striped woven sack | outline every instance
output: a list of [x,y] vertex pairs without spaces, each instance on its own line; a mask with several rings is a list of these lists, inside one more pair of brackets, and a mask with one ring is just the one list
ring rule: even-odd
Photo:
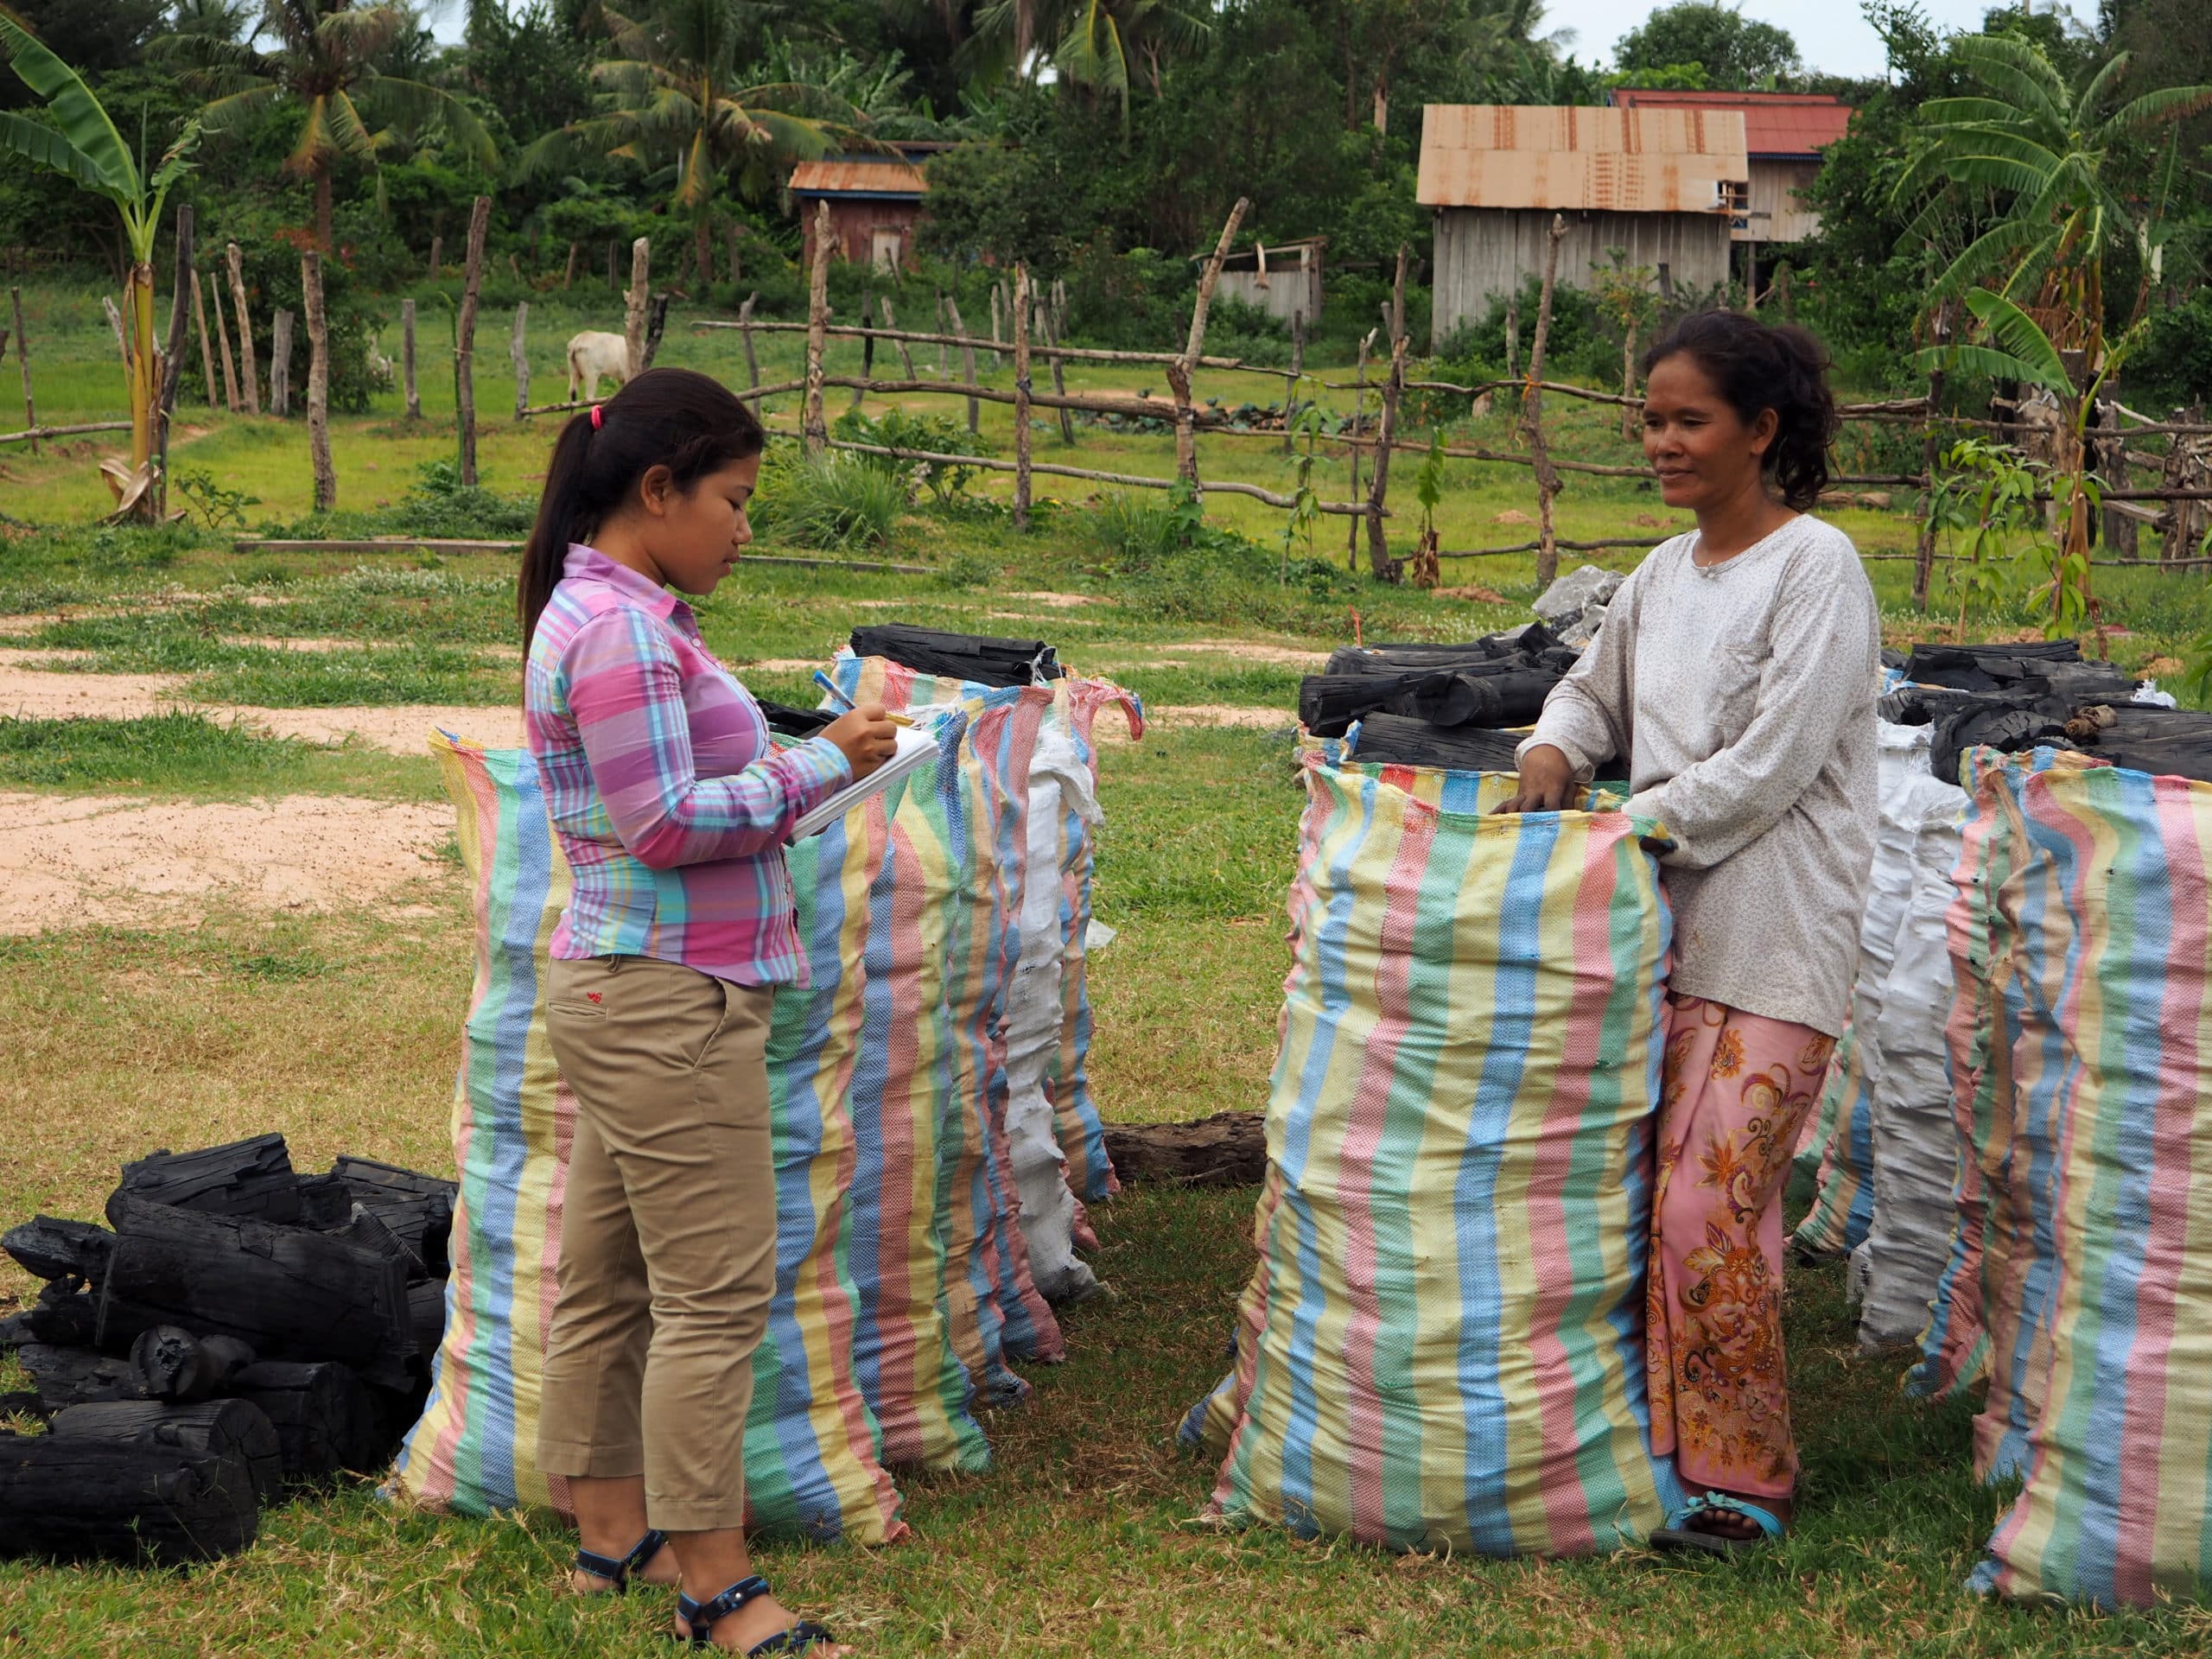
[[1027,783],[1051,693],[1043,688],[992,688],[921,674],[880,658],[858,658],[845,652],[830,667],[840,691],[857,701],[879,700],[895,711],[945,705],[961,709],[969,721],[960,751],[965,820],[969,829],[965,901],[951,942],[945,987],[956,1041],[940,1144],[938,1216],[946,1247],[945,1300],[953,1344],[987,1403],[1002,1405],[1025,1398],[1028,1387],[1006,1364],[1007,1356],[1056,1362],[1065,1357],[1058,1326],[1030,1270],[1020,1222],[1020,1195],[1007,1135],[1006,1020],[1019,953],[1027,853]]
[[2035,1357],[2040,1406],[2029,1428],[2024,1491],[1997,1528],[1974,1585],[2009,1596],[2142,1606],[2166,1596],[2200,1596],[2212,1579],[2212,1116],[2202,1105],[2212,1094],[2212,785],[2057,757],[2044,770],[2006,769],[2022,842],[2017,976],[2028,1019],[2020,1046],[2049,1048],[2035,1074],[2019,1056],[2022,1133],[2050,1136],[2052,1179],[2029,1193],[2056,1260]]
[[1668,1465],[1649,1454],[1642,1317],[1669,918],[1643,838],[1654,826],[1615,812],[1491,816],[1512,779],[1396,767],[1335,766],[1311,750],[1301,755],[1309,792],[1290,905],[1294,950],[1267,1117],[1269,1167],[1254,1224],[1260,1260],[1238,1309],[1236,1371],[1185,1425],[1190,1438],[1230,1427],[1212,1508],[1223,1516],[1402,1548],[1570,1554],[1612,1549],[1656,1528],[1681,1493]]
[[944,1311],[944,1242],[938,1223],[938,1134],[952,1066],[953,1034],[944,989],[948,941],[958,928],[968,849],[958,750],[966,717],[956,709],[938,723],[940,760],[815,836],[794,843],[786,853],[810,960],[811,989],[782,994],[769,1057],[777,1087],[818,1114],[828,1101],[852,1136],[853,1172],[837,1254],[855,1299],[850,1368],[878,1427],[883,1465],[980,1471],[990,1466],[988,1444],[970,1411],[971,1383],[951,1344]]
[[[1063,936],[1060,988],[1061,1019],[1058,1055],[1046,1080],[1057,1121],[1058,1145],[1066,1161],[1068,1183],[1077,1200],[1087,1203],[1105,1201],[1120,1190],[1105,1145],[1103,1116],[1093,1093],[1087,1064],[1094,1020],[1087,984],[1096,825],[1071,810],[1062,814],[1059,833]],[[1125,719],[1130,741],[1141,741],[1146,729],[1142,704],[1135,694],[1103,679],[1066,677],[1053,683],[1053,720],[1065,719],[1086,766],[1095,797],[1098,774],[1096,721],[1108,709],[1118,709]]]
[[1811,1163],[1817,1190],[1814,1204],[1792,1236],[1796,1247],[1817,1255],[1847,1255],[1866,1238],[1872,1220],[1872,1090],[1865,1071],[1861,1041],[1855,1025],[1847,1027],[1833,1054],[1815,1112],[1815,1130],[1801,1143],[1798,1162]]
[[[424,1414],[403,1446],[396,1484],[409,1500],[473,1514],[548,1502],[565,1510],[565,1491],[536,1468],[537,1423],[545,1334],[555,1301],[563,1192],[575,1109],[550,1057],[543,999],[548,947],[571,879],[549,825],[535,762],[524,750],[488,751],[441,733],[430,743],[458,814],[458,836],[474,898],[478,963],[454,1116],[460,1188],[447,1326]],[[771,1068],[779,1202],[778,1284],[754,1364],[753,1397],[745,1433],[748,1528],[875,1544],[902,1535],[898,1494],[875,1458],[874,1423],[851,1375],[852,1294],[836,1270],[836,1233],[850,1173],[850,1140],[832,1118],[795,1111]]]

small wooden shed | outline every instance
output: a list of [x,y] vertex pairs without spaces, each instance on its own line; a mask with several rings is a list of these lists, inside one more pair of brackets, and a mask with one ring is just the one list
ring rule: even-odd
[[1739,242],[1788,244],[1805,239],[1819,232],[1819,215],[1802,198],[1819,171],[1822,150],[1846,135],[1854,110],[1837,98],[1824,94],[1761,92],[1735,92],[1622,88],[1610,95],[1614,106],[1630,109],[1697,109],[1738,111],[1745,119],[1750,191],[1748,212],[1732,224],[1732,239]]
[[1611,247],[1623,249],[1630,264],[1665,269],[1673,284],[1716,289],[1730,276],[1731,221],[1749,213],[1750,172],[1743,114],[1732,110],[1430,105],[1425,111],[1416,200],[1435,211],[1433,339],[1438,342],[1542,270],[1554,213],[1565,213],[1570,227],[1559,251],[1559,280],[1586,288]]
[[810,265],[813,257],[816,202],[829,203],[834,250],[842,258],[885,270],[911,269],[917,257],[916,235],[928,187],[920,163],[944,144],[902,144],[899,155],[838,155],[796,164],[787,185],[801,219],[804,261]]
[[[1324,302],[1323,256],[1326,238],[1314,237],[1273,245],[1260,244],[1231,252],[1224,260],[1216,289],[1217,297],[1232,298],[1265,310],[1287,324],[1300,315],[1308,331],[1315,327]],[[1192,256],[1198,263],[1210,257],[1210,253]]]

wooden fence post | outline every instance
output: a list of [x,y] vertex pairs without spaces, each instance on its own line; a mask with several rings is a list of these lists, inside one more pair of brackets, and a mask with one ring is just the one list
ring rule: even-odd
[[806,338],[802,437],[808,454],[819,454],[826,448],[828,435],[823,405],[826,331],[828,322],[827,276],[831,226],[829,206],[825,200],[817,202],[813,242],[813,257],[810,273],[808,332]]
[[[1389,555],[1383,524],[1392,444],[1395,441],[1397,416],[1403,387],[1407,340],[1402,334],[1393,344],[1391,368],[1385,385],[1377,429],[1373,474],[1366,514],[1370,571],[1378,580],[1395,581],[1399,571]],[[1404,256],[1401,251],[1401,270]]]
[[1518,285],[1509,293],[1505,318],[1506,376],[1508,379],[1519,379],[1519,317],[1517,302]]
[[529,405],[530,372],[526,348],[527,302],[520,302],[515,308],[510,346],[511,360],[515,380],[515,407],[517,422],[523,420]]
[[626,294],[626,365],[628,377],[633,378],[644,370],[644,340],[649,290],[650,238],[640,237],[632,241],[631,285]]
[[175,226],[175,271],[172,286],[172,312],[162,359],[156,414],[156,519],[167,518],[168,474],[168,464],[170,427],[181,370],[188,315],[188,287],[194,285],[194,209],[190,203],[178,206]]
[[1292,427],[1299,408],[1296,384],[1301,376],[1304,344],[1304,314],[1302,309],[1294,309],[1292,320],[1292,361],[1286,380],[1284,417],[1283,452],[1287,456],[1294,453]]
[[227,410],[233,415],[241,412],[241,400],[230,339],[223,309],[221,288],[213,270],[207,274],[209,308],[215,316],[217,344],[220,358]]
[[[875,342],[873,334],[862,334],[862,365],[858,379],[864,383],[872,379]],[[864,293],[860,321],[863,330],[874,327],[874,294],[870,290]],[[859,409],[866,394],[865,385],[855,385],[853,389],[849,408]]]
[[581,243],[574,239],[569,244],[563,287],[565,292],[573,289]]
[[1539,493],[1539,543],[1536,563],[1536,581],[1540,588],[1547,588],[1556,579],[1558,557],[1553,501],[1560,487],[1559,474],[1550,460],[1541,416],[1541,385],[1548,331],[1552,316],[1560,245],[1567,231],[1563,214],[1555,213],[1549,232],[1537,321],[1530,350],[1529,379],[1523,393],[1523,415]]
[[310,250],[302,255],[302,277],[310,356],[306,399],[309,442],[314,471],[314,505],[316,512],[328,512],[335,505],[336,485],[328,433],[328,343],[320,251]]
[[[11,285],[11,301],[18,359],[26,416],[26,427],[35,433],[37,427],[27,334],[25,329],[19,287]],[[34,435],[29,440],[30,452],[35,458],[39,453],[37,438]],[[198,291],[195,281],[194,297],[196,306]]]
[[226,257],[234,315],[237,326],[238,363],[245,413],[257,416],[261,412],[257,383],[258,379],[243,266],[243,253],[234,240],[226,245]]
[[747,297],[740,308],[739,321],[748,378],[748,389],[757,389],[760,383],[752,324],[753,307],[757,299],[757,290]]
[[1018,262],[1014,266],[1011,323],[1015,403],[1014,406],[1015,475],[1012,520],[1017,532],[1028,530],[1032,486],[1031,475],[1032,435],[1030,419],[1030,379],[1031,360],[1029,332],[1032,297],[1027,265]]
[[435,233],[431,240],[429,266],[429,273],[434,281],[442,276],[443,265],[442,256],[442,235]]
[[1233,207],[1214,250],[1201,271],[1185,348],[1180,358],[1165,370],[1174,397],[1178,476],[1195,489],[1198,485],[1192,391],[1192,377],[1202,351],[1208,310],[1219,274],[1236,233],[1249,207],[1249,199],[1239,197]]
[[[971,344],[964,344],[961,346],[963,383],[971,388],[978,385],[976,351]],[[947,293],[944,302],[952,334],[965,340],[969,339],[968,331],[958,308],[956,296]],[[979,402],[972,396],[966,399],[967,426],[971,435],[979,431]]]
[[607,245],[607,284],[611,295],[620,293],[617,269],[617,261],[619,240],[611,238]]
[[402,301],[403,344],[403,375],[405,418],[418,422],[422,417],[416,369],[416,311],[415,300],[409,299]]
[[1923,432],[1923,466],[1928,482],[1924,512],[1916,542],[1912,597],[1916,607],[1924,613],[1929,607],[1937,529],[1936,519],[1936,472],[1940,459],[1936,420],[1945,377],[1943,370],[1936,369],[1929,373]]
[[219,385],[216,376],[210,338],[206,324],[205,310],[199,276],[195,270],[192,283],[191,299],[195,332],[199,340],[207,401],[211,410],[218,406]]
[[745,228],[741,222],[733,220],[728,226],[726,233],[727,264],[729,282],[734,289],[741,279],[741,240]]
[[[2117,404],[2109,401],[2099,406],[2104,418],[2099,467],[2107,490],[2126,491],[2129,486],[2129,461]],[[2132,561],[2139,558],[2137,520],[2115,504],[2103,507],[2103,535],[2107,548],[2120,556]]]
[[995,348],[992,353],[992,367],[995,372],[1002,365],[1001,354],[995,348],[1002,339],[1001,322],[1001,302],[1000,284],[994,281],[988,291],[989,308],[991,322],[991,335]]
[[[1372,330],[1357,343],[1355,401],[1351,435],[1356,441],[1362,435],[1364,397],[1368,358],[1375,336]],[[1348,569],[1357,570],[1359,535],[1363,520],[1358,515],[1347,518],[1347,545]],[[1356,442],[1351,448],[1348,500],[1358,499],[1361,449]]]
[[456,406],[461,482],[465,486],[478,485],[474,391],[473,378],[473,346],[481,282],[491,200],[488,196],[478,196],[473,205],[467,241],[463,296],[456,327],[454,360]]
[[[1058,353],[1061,339],[1051,304],[1041,307],[1043,326],[1047,346],[1054,349],[1050,359],[1055,394],[1065,397],[1065,359]],[[1064,445],[1071,446],[1074,442],[1071,410],[1063,405],[1057,411],[1061,438]]]
[[272,341],[270,365],[270,410],[278,418],[289,417],[289,359],[295,317],[289,309],[280,309],[275,313],[272,326]]
[[667,312],[672,297],[670,293],[664,291],[653,296],[649,302],[647,320],[640,373],[652,366],[664,334]]
[[[918,378],[907,342],[902,339],[894,341],[899,355],[906,380],[912,381]],[[884,328],[896,331],[898,326],[891,296],[887,294],[880,296],[880,306]]]
[[1065,279],[1055,277],[1052,288],[1053,332],[1058,339],[1065,340],[1068,331],[1068,303]]
[[937,310],[936,332],[940,337],[938,342],[938,359],[937,373],[939,379],[949,379],[950,374],[947,356],[947,348],[942,337],[950,331],[946,314],[947,298],[940,290],[937,296]]

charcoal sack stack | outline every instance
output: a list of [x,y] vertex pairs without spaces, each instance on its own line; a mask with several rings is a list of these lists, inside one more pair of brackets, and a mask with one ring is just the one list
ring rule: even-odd
[[236,1553],[254,1540],[258,1508],[291,1484],[380,1467],[419,1408],[442,1321],[454,1184],[368,1159],[345,1158],[325,1174],[295,1172],[282,1135],[271,1135],[176,1154],[164,1149],[126,1166],[105,1209],[109,1226],[39,1216],[0,1236],[0,1247],[45,1285],[34,1306],[0,1325],[0,1349],[11,1350],[35,1387],[10,1403],[46,1422],[46,1433],[0,1435],[0,1554],[154,1560],[164,1566]]

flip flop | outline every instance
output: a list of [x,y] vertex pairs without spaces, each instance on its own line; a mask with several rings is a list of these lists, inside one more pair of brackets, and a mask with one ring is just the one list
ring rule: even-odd
[[[1724,1493],[1710,1492],[1691,1498],[1683,1508],[1669,1516],[1666,1526],[1652,1534],[1649,1541],[1655,1549],[1694,1551],[1726,1556],[1744,1553],[1785,1535],[1784,1524],[1769,1510]],[[1686,1525],[1696,1516],[1721,1511],[1746,1517],[1760,1529],[1760,1535],[1749,1538],[1732,1537]]]

